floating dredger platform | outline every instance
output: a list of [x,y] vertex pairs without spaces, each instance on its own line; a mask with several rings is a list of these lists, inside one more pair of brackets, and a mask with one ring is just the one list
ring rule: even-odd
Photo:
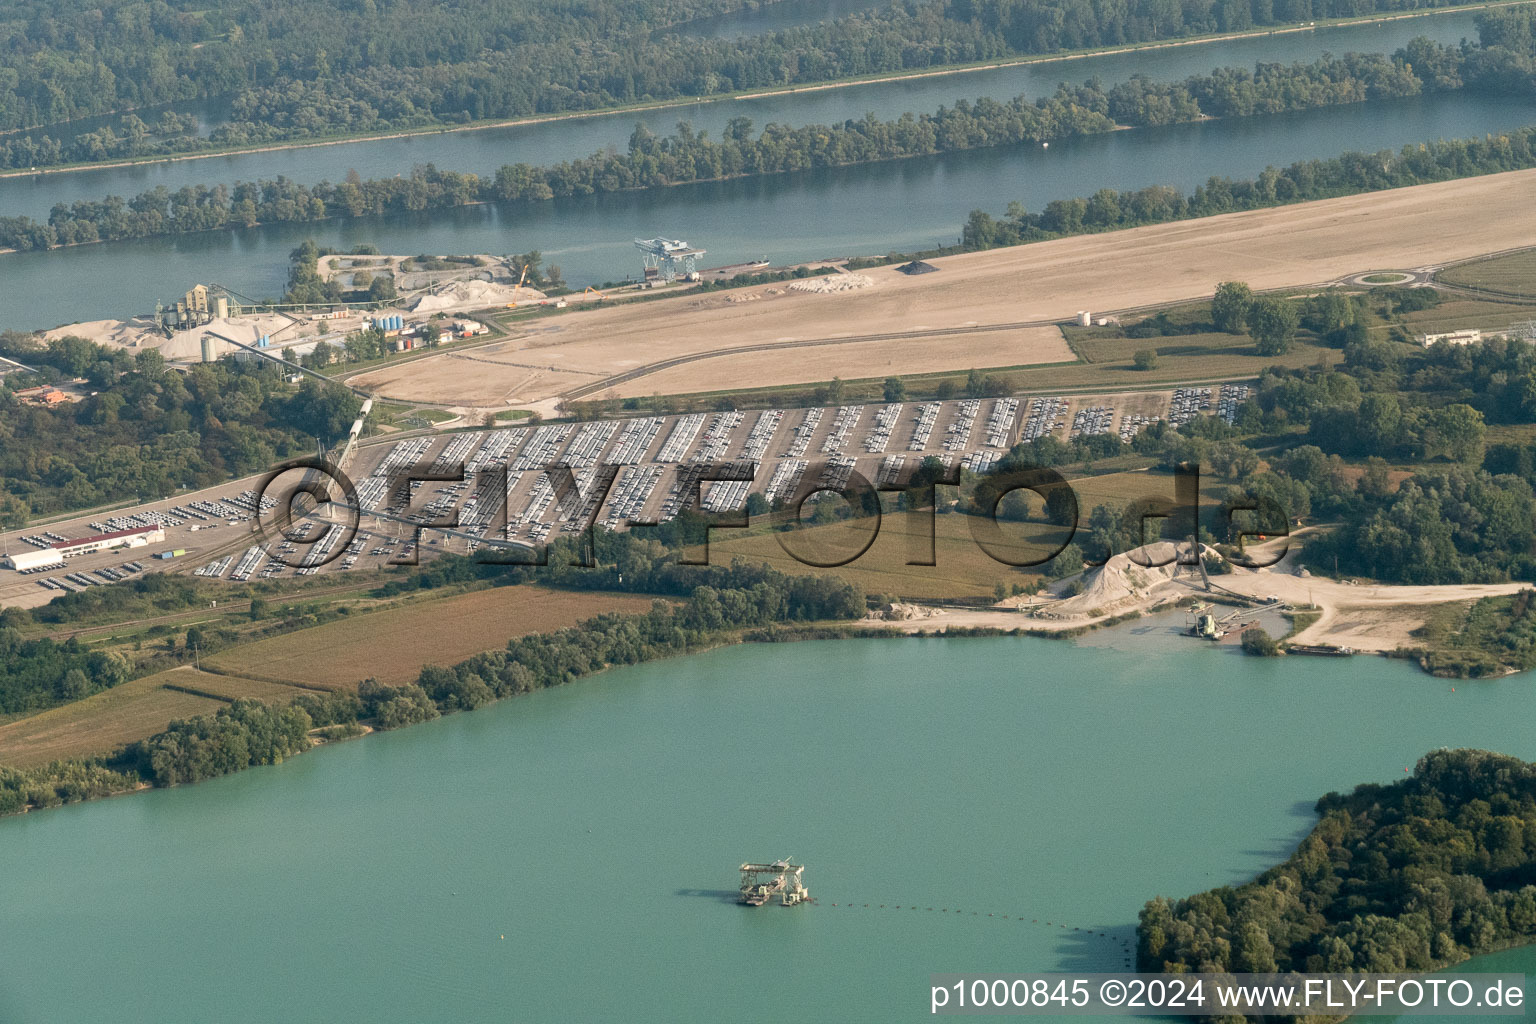
[[803,883],[802,877],[804,866],[791,863],[788,858],[770,863],[743,863],[740,868],[742,875],[739,903],[752,906],[761,906],[777,895],[783,906],[794,906],[809,899],[809,894]]

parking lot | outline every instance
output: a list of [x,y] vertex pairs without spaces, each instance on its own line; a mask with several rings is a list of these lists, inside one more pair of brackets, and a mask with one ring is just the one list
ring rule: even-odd
[[[205,565],[208,552],[220,552],[243,539],[256,543],[253,503],[261,477],[251,477],[204,490],[123,509],[41,524],[5,534],[0,543],[10,552],[40,550],[65,541],[150,526],[162,528],[165,539],[143,546],[111,549],[67,558],[64,569],[51,568],[29,574],[0,568],[0,605],[28,607],[46,603],[60,593],[121,581],[145,573]],[[269,512],[273,504],[269,498],[264,508]]]
[[[265,547],[255,532],[255,479],[124,511],[26,530],[5,539],[12,549],[49,546],[63,539],[149,526],[165,529],[164,543],[68,559],[68,567],[32,577],[0,571],[0,602],[37,605],[57,594],[152,571],[190,567],[197,576],[243,581],[300,577],[409,561],[440,550],[469,551],[497,538],[532,545],[595,521],[611,529],[675,517],[698,485],[705,511],[741,510],[754,493],[773,503],[812,483],[839,489],[857,474],[880,487],[899,486],[926,458],[984,473],[1017,442],[1049,435],[1065,442],[1099,432],[1127,439],[1161,419],[1178,424],[1198,414],[1232,418],[1249,392],[1246,384],[1104,395],[1015,397],[757,411],[727,411],[510,427],[364,443],[345,470],[355,485],[362,514],[353,533],[350,517],[338,513],[302,524],[303,533]],[[389,492],[392,478],[408,467],[425,467],[427,476],[452,476],[462,464],[465,478],[415,482],[408,496]],[[697,482],[708,465],[747,479]],[[564,483],[546,466],[569,465],[572,476]],[[446,529],[415,529],[417,523],[453,524]],[[260,511],[270,514],[275,504],[268,496]],[[612,474],[606,493],[598,484]]]

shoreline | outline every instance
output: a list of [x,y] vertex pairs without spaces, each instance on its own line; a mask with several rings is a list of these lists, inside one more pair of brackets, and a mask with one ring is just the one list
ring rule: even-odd
[[[738,627],[735,631],[684,653],[646,660],[634,664],[684,658],[736,645],[840,640],[971,639],[1010,637],[1042,640],[1072,640],[1098,630],[1110,629],[1145,617],[1172,614],[1185,598],[1199,596],[1192,585],[1182,594],[1166,584],[1154,588],[1142,601],[1121,605],[1107,615],[1044,621],[1022,614],[1022,609],[979,608],[957,612],[932,606],[915,606],[938,613],[906,620],[882,620],[869,618],[818,623],[773,623],[765,626]],[[185,788],[269,765],[251,765],[196,781],[161,787],[141,778],[133,787],[45,807],[25,806],[0,818],[23,817],[43,810],[124,797],[158,789]],[[398,731],[425,723],[419,722],[384,731],[367,722],[358,722],[361,733],[333,739],[318,737],[311,730],[311,745],[289,757],[303,756],[320,748],[366,738],[385,731]],[[630,665],[606,663],[562,685],[575,684]],[[1460,585],[1448,589],[1485,588],[1489,594],[1510,588],[1527,589],[1529,584]],[[1328,584],[1344,588],[1345,584],[1318,578],[1291,577],[1289,573],[1272,574],[1280,578],[1295,578],[1313,586]],[[89,764],[112,755],[109,753],[70,758],[54,764]],[[1429,591],[1443,589],[1383,584],[1371,589]],[[1325,622],[1324,618],[1288,638],[1293,643]],[[496,706],[529,694],[520,694],[492,700],[482,707]],[[1260,577],[1260,570],[1249,573],[1261,587],[1273,582]],[[1355,652],[1390,657],[1389,650]],[[460,709],[447,714],[470,713],[480,708]],[[0,769],[32,771],[0,763]],[[1227,582],[1234,581],[1234,575],[1218,577]]]
[[[342,145],[534,125],[607,116],[817,92],[898,81],[914,80],[1033,65],[1069,62],[1098,57],[1307,32],[1360,25],[1380,24],[1452,13],[1531,5],[1535,0],[1490,0],[1486,2],[1382,15],[1369,15],[1210,35],[942,67],[918,71],[891,72],[796,86],[647,102],[554,114],[498,119],[462,125],[438,125],[247,146],[226,147],[203,152],[128,158],[23,170],[0,171],[0,179],[36,177]],[[44,125],[15,131],[39,131],[52,126]]]
[[[12,247],[0,247],[0,256],[50,252],[82,246],[129,243],[147,240],[260,229],[282,224],[318,225],[400,215],[408,211],[391,210],[381,214],[339,215],[300,221],[257,221],[250,225],[226,223],[220,226],[183,232],[167,231],[121,238],[61,243],[42,249],[19,250]],[[598,193],[607,196],[633,195],[708,184],[780,177],[805,172],[798,169],[763,172],[746,172],[660,184],[629,187]],[[886,164],[1001,148],[999,144],[988,144],[938,151],[828,164],[824,169],[838,169]],[[419,212],[431,215],[447,210],[474,208],[506,202],[525,204],[552,203],[575,197],[557,197],[549,199],[476,199],[448,206],[432,207]],[[1045,140],[1042,144],[1108,136],[1123,132],[1144,131],[1154,127],[1116,124],[1105,130],[1075,132]],[[1346,103],[1297,108],[1283,113],[1329,110],[1339,107],[1390,101],[1365,99]],[[1204,124],[1225,119],[1215,116],[1202,114],[1196,118],[1155,126],[1159,128],[1191,124]],[[1417,186],[1420,182],[1412,185],[1375,188],[1345,194],[1356,195]],[[1501,171],[1485,171],[1444,180],[1468,180],[1489,174],[1508,173]],[[1274,208],[1315,201],[1304,199],[1279,201],[1265,208]],[[1229,120],[1280,116],[1276,114],[1254,114]],[[1536,0],[1515,0],[1516,3],[1536,3]],[[1024,145],[1033,143],[1018,142],[1001,145]],[[1083,234],[1098,232],[1090,229],[1077,232]],[[1027,241],[1018,244],[1027,245],[1034,242]]]

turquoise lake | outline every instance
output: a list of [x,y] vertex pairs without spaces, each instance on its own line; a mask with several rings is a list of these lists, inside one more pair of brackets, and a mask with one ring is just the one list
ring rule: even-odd
[[[1120,969],[1143,901],[1243,881],[1285,857],[1312,825],[1316,797],[1366,781],[1391,782],[1435,746],[1478,746],[1536,758],[1528,676],[1456,687],[1385,659],[1246,661],[1233,652],[1191,646],[1154,621],[1082,644],[1024,638],[866,640],[742,646],[603,674],[571,686],[332,748],[223,780],[0,821],[0,1020],[11,1022],[273,1020],[901,1021],[923,1017],[930,972]],[[791,856],[804,863],[814,907],[745,909],[731,903],[740,861]],[[1494,957],[1505,971],[1536,968],[1528,950]]]

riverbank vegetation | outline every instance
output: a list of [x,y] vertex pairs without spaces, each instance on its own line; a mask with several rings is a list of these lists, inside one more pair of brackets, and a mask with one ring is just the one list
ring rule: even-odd
[[[1094,81],[1034,99],[960,101],[936,112],[881,121],[871,115],[839,125],[767,126],[758,134],[746,117],[733,118],[719,141],[680,123],[675,134],[661,138],[637,126],[624,153],[606,152],[552,166],[506,165],[487,176],[420,166],[407,176],[306,185],[283,179],[210,186],[158,187],[127,200],[118,197],[56,205],[45,224],[26,217],[0,218],[0,247],[24,250],[170,234],[425,211],[489,202],[520,204],[705,181],[779,174],[973,149],[1049,141],[1112,130],[1118,125],[1148,126],[1218,117],[1255,115],[1458,89],[1494,90],[1504,97],[1536,91],[1529,10],[1489,11],[1480,19],[1485,46],[1443,47],[1421,39],[1392,57],[1351,55],[1294,65],[1262,64],[1254,70],[1226,69],[1171,84],[1137,78],[1107,90]],[[1351,155],[1321,166],[1310,163],[1266,172],[1250,186],[1214,179],[1190,198],[1164,186],[1122,196],[1106,189],[1092,197],[1058,200],[1036,215],[1012,208],[1004,221],[974,213],[961,241],[967,248],[982,248],[1316,198],[1532,165],[1530,129],[1495,143],[1495,153],[1467,151],[1478,143],[1438,144],[1416,156]]]
[[[320,0],[297,9],[239,0],[194,9],[177,5],[92,7],[79,1],[20,0],[0,24],[0,132],[37,126],[57,126],[0,139],[0,167],[29,168],[103,159],[162,156],[247,145],[446,126],[794,86],[1041,54],[1121,46],[1348,17],[1457,6],[1440,0],[1210,0],[1173,6],[1144,2],[1124,7],[1092,5],[1084,0],[900,0],[828,23],[814,23],[753,36],[710,38],[689,33],[690,20],[740,9],[739,0],[654,0],[606,7],[533,5],[525,0],[479,0],[447,6],[420,0]],[[182,116],[162,111],[141,120],[134,109],[217,96],[228,117],[204,138]],[[83,131],[69,131],[63,122],[115,113],[123,116]]]
[[0,768],[0,815],[151,785],[164,786],[200,780],[258,765],[276,763],[311,746],[311,730],[338,726],[352,733],[362,722],[381,729],[396,728],[504,698],[565,683],[605,668],[678,655],[738,639],[743,630],[777,625],[852,620],[865,614],[866,597],[845,582],[829,577],[789,576],[760,565],[692,566],[678,564],[679,542],[688,525],[679,523],[659,539],[600,533],[598,566],[586,569],[571,564],[577,545],[566,538],[550,546],[548,567],[484,565],[461,558],[445,559],[399,587],[429,588],[476,577],[516,583],[537,572],[568,588],[680,596],[678,601],[655,601],[646,613],[603,613],[574,627],[513,638],[504,648],[477,654],[455,665],[424,667],[413,680],[396,686],[363,679],[350,691],[298,693],[292,700],[273,705],[241,699],[214,712],[171,723],[163,732],[102,757],[60,761],[30,769]]
[[1536,941],[1536,885],[1531,884],[1536,861],[1523,837],[1536,828],[1536,766],[1511,757],[1480,750],[1440,750],[1421,757],[1411,777],[1390,785],[1365,784],[1348,794],[1328,794],[1315,807],[1321,819],[1286,862],[1239,887],[1226,886],[1180,900],[1154,899],[1141,911],[1138,929],[1138,970],[1150,972],[1429,972],[1460,962],[1471,956]]
[[1536,591],[1527,590],[1515,595],[1486,598],[1470,604],[1458,603],[1437,609],[1414,633],[1415,645],[1395,652],[1400,656],[1415,658],[1425,670],[1436,675],[1455,678],[1489,678],[1536,668],[1536,608],[1531,607]]

